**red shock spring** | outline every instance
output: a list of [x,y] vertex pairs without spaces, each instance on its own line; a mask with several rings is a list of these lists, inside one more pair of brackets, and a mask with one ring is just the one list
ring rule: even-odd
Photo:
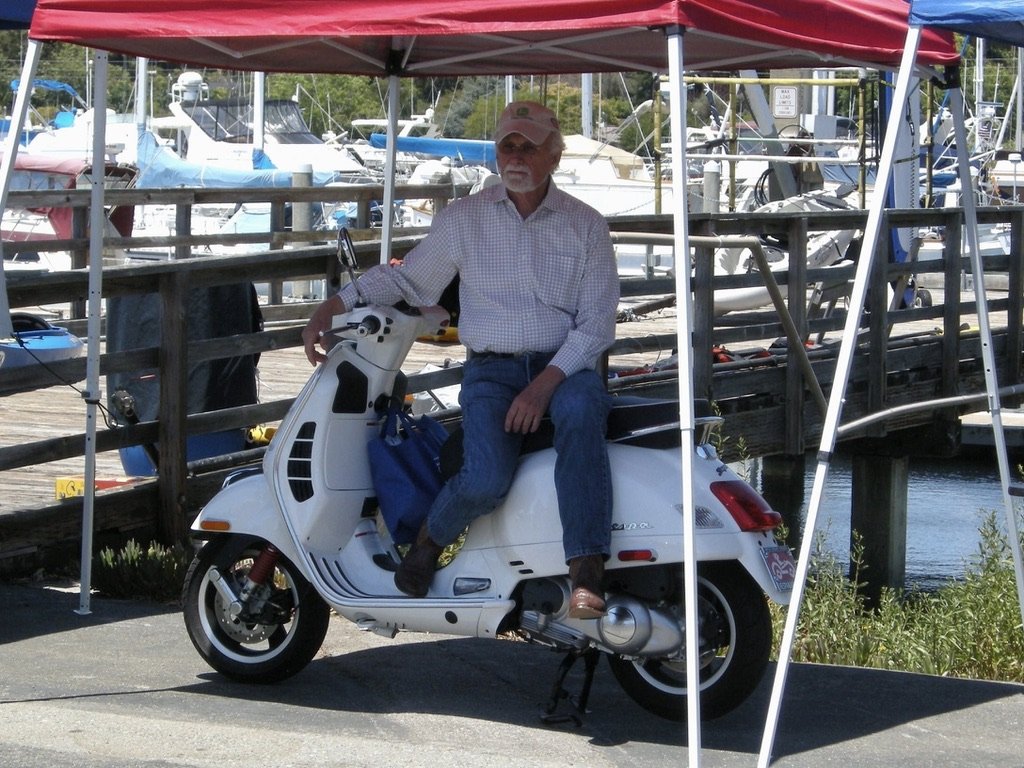
[[265,583],[272,573],[280,556],[280,552],[272,544],[268,544],[255,559],[248,575],[249,581],[255,584],[261,585]]

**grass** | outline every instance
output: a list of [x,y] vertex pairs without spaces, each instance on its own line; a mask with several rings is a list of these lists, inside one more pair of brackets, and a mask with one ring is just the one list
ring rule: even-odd
[[[791,658],[795,661],[858,666],[954,677],[1024,682],[1024,638],[1010,547],[992,512],[982,522],[979,550],[964,576],[932,591],[913,590],[907,594],[885,589],[876,608],[869,609],[857,587],[867,575],[860,570],[860,547],[856,543],[851,553],[852,577],[848,577],[834,557],[820,551],[815,554],[809,573]],[[786,607],[773,606],[776,631],[775,648],[779,648]]]

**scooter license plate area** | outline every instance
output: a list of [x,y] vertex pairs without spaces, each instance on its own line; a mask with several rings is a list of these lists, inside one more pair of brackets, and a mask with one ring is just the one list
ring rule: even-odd
[[784,546],[762,547],[760,553],[772,581],[777,590],[785,592],[791,591],[795,582],[796,564],[789,547]]

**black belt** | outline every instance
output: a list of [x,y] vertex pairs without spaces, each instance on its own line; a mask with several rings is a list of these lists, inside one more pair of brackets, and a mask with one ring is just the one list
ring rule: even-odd
[[472,350],[467,350],[467,359],[511,359],[524,356],[532,353],[503,353],[488,351],[479,352]]
[[514,359],[526,357],[539,354],[554,354],[554,352],[536,352],[530,351],[509,353],[505,353],[490,351],[485,351],[479,352],[469,349],[467,352],[467,359]]

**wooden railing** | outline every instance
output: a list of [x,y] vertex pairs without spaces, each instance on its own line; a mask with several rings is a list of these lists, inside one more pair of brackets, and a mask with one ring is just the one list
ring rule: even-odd
[[[959,252],[960,211],[889,212],[884,226],[944,227],[947,234],[947,259],[914,265],[881,263],[875,271],[870,304],[844,413],[850,419],[903,403],[985,389],[977,334],[960,330],[973,305],[959,300],[967,262]],[[104,269],[103,297],[158,293],[163,310],[162,345],[102,355],[101,374],[157,369],[166,391],[182,391],[189,363],[297,346],[310,304],[271,304],[263,308],[268,328],[258,333],[188,342],[176,323],[191,288],[246,282],[270,282],[332,275],[336,270],[336,250],[331,232],[292,233],[278,230],[259,235],[107,241],[110,247],[171,246],[183,253],[209,245],[266,243],[270,250],[240,256],[188,258]],[[711,349],[786,336],[786,327],[774,309],[715,317],[712,298],[717,289],[764,285],[760,274],[714,277],[711,241],[699,241],[694,269],[694,379],[696,395],[711,398],[726,417],[726,436],[743,437],[746,455],[800,454],[820,436],[822,416],[808,392],[807,370],[827,395],[834,370],[834,351],[810,348],[808,369],[788,364],[786,350],[775,351],[771,359],[715,363]],[[185,462],[186,436],[280,420],[291,398],[205,413],[187,414],[179,398],[162,398],[158,419],[126,428],[100,430],[96,438],[99,452],[152,442],[159,447],[158,478],[96,496],[97,528],[118,527],[142,514],[155,519],[161,540],[183,540],[187,518],[217,489],[230,461]],[[810,340],[841,330],[846,319],[842,300],[828,313],[816,314],[807,299],[815,287],[835,286],[840,300],[854,268],[807,269],[803,251],[808,232],[863,227],[867,215],[860,210],[826,214],[738,215],[697,215],[692,218],[693,235],[776,236],[789,242],[792,268],[776,277],[789,288],[788,314],[800,334]],[[205,202],[263,201],[279,208],[295,200],[379,199],[379,188],[308,189],[111,191],[110,201],[129,204],[170,203],[181,207],[180,221],[187,222],[186,207]],[[5,552],[76,537],[82,500],[67,500],[0,515],[0,565]],[[990,310],[1008,317],[996,337],[1001,381],[1018,382],[1022,369],[1024,288],[1020,259],[990,258],[985,271],[1005,276],[1006,296],[991,303]],[[85,300],[88,284],[86,270],[41,276],[7,275],[11,307]],[[84,438],[77,435],[0,448],[0,471],[84,454]],[[944,286],[946,301],[935,306],[888,309],[885,286],[913,273]],[[890,439],[902,430],[952,422],[963,409],[946,408],[939,414],[902,415],[875,423],[860,439]],[[669,370],[612,381],[610,386],[667,396],[677,393],[675,373]],[[27,368],[2,373],[0,397],[50,384],[53,373]],[[1011,253],[1021,253],[1024,212],[1019,208],[984,208],[979,213],[981,221],[1011,226]],[[82,212],[88,204],[88,192],[28,194],[12,192],[10,204],[67,204]],[[622,279],[623,297],[672,295],[675,284],[669,277]],[[671,217],[624,217],[610,221],[616,233],[670,233]],[[610,356],[677,346],[673,332],[661,337],[619,339]],[[410,391],[417,392],[458,382],[458,368],[410,377]],[[372,230],[358,230],[356,251],[361,268],[379,261],[379,244]],[[83,379],[85,362],[79,359],[54,364],[54,371],[70,380]],[[451,188],[399,189],[398,197],[445,197]],[[401,256],[419,239],[398,231],[392,255]],[[931,320],[943,333],[923,336],[906,329]],[[85,254],[85,236],[54,245]],[[231,461],[253,460],[247,455],[232,457]]]

